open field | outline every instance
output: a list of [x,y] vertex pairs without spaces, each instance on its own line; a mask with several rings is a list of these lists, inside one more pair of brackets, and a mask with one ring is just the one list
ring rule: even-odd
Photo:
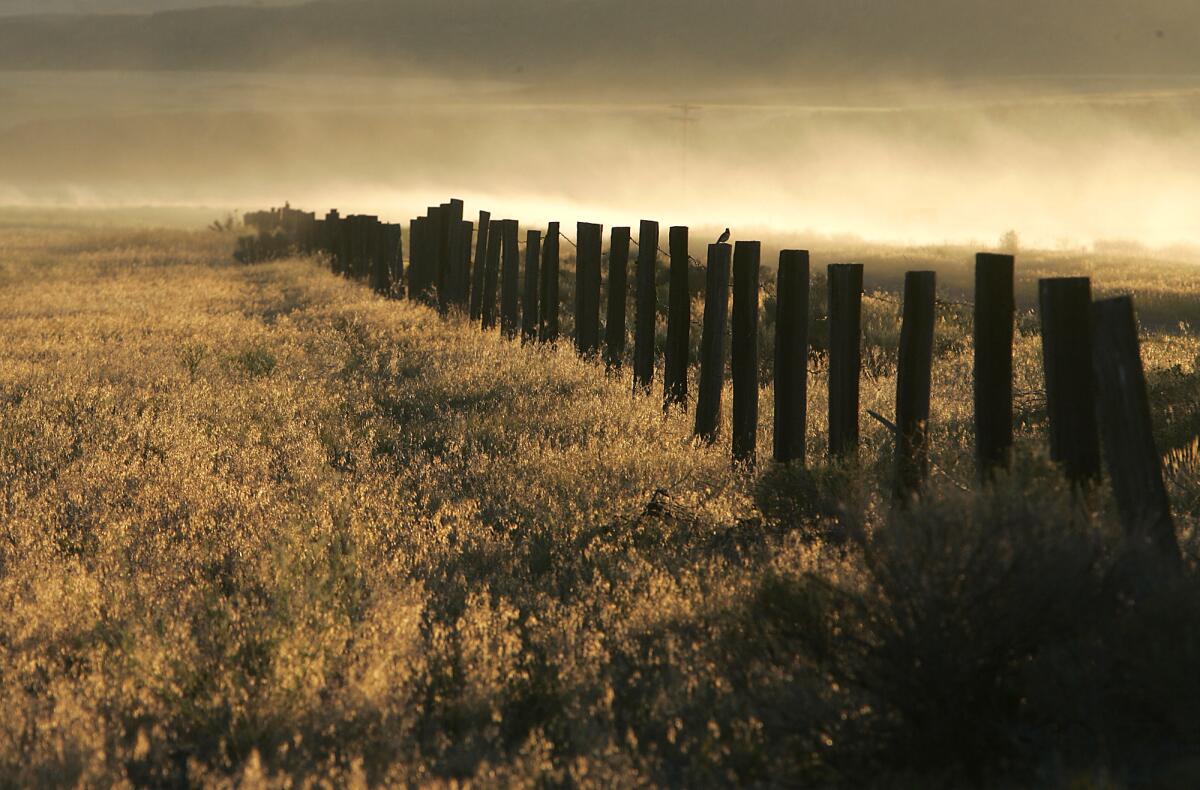
[[[731,470],[726,417],[717,447],[694,445],[688,414],[662,414],[660,397],[631,398],[628,383],[562,348],[521,347],[408,303],[385,301],[306,259],[237,266],[228,237],[213,233],[0,224],[0,707],[0,784],[28,785],[192,784],[210,786],[445,784],[468,779],[481,786],[956,785],[1194,786],[1200,779],[1197,716],[1200,709],[1200,454],[1200,278],[1189,264],[1126,254],[1020,256],[1019,296],[1039,273],[1092,273],[1098,292],[1136,291],[1145,331],[1142,350],[1186,568],[1169,574],[1122,540],[1107,490],[1073,498],[1046,457],[1037,317],[1019,313],[1017,345],[1018,437],[1014,471],[984,490],[973,482],[969,313],[943,309],[937,325],[931,440],[935,473],[922,503],[894,512],[889,497],[892,437],[864,418],[861,465],[837,468],[824,463],[825,371],[817,354],[809,377],[809,469]],[[890,416],[895,392],[896,305],[865,300],[863,407]],[[853,255],[868,264],[868,288],[892,288],[889,272],[936,264],[949,296],[964,288],[965,249],[814,249],[814,272],[830,256]],[[759,447],[769,447],[770,389],[762,391]]]

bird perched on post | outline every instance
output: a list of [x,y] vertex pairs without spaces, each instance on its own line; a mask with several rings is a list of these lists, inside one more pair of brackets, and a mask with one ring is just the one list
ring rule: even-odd
[[717,241],[718,244],[722,244],[728,242],[731,236],[730,229],[726,228]]

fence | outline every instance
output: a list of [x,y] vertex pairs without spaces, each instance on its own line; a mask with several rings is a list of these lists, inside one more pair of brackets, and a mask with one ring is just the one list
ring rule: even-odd
[[[321,219],[289,207],[245,216],[258,235],[238,246],[243,258],[275,256],[281,244],[304,253],[325,252],[335,273],[367,282],[378,294],[424,302],[444,314],[458,310],[485,328],[525,342],[555,342],[559,336],[559,237],[576,246],[575,347],[584,358],[600,356],[603,227],[580,221],[574,243],[551,222],[545,232],[527,231],[522,283],[517,220],[496,220],[481,210],[477,225],[463,219],[463,202],[451,199],[409,222],[409,260],[404,267],[401,226],[363,215],[341,217],[335,209]],[[1088,487],[1100,478],[1100,447],[1104,452],[1119,512],[1127,531],[1173,559],[1180,557],[1153,431],[1131,297],[1092,301],[1088,278],[1048,278],[1038,282],[1051,456],[1075,487]],[[759,391],[758,332],[760,243],[751,241],[708,245],[694,436],[710,444],[719,437],[728,321],[732,380],[732,450],[735,464],[755,465]],[[975,259],[974,344],[974,419],[977,473],[983,484],[1011,462],[1013,435],[1014,258],[981,252]],[[916,270],[905,275],[897,374],[895,423],[884,421],[895,435],[894,491],[900,504],[918,495],[929,472],[927,429],[930,410],[936,295],[936,273]],[[807,250],[783,250],[779,258],[774,370],[774,461],[804,465],[806,461],[807,379],[810,270]],[[836,459],[854,458],[859,439],[863,278],[862,264],[831,264],[828,268],[829,452]],[[690,316],[688,228],[669,230],[670,261],[663,408],[687,408],[687,354]],[[642,221],[637,241],[632,384],[635,394],[651,391],[658,302],[655,287],[659,224]],[[611,228],[604,362],[611,369],[619,368],[625,352],[625,293],[632,229]]]

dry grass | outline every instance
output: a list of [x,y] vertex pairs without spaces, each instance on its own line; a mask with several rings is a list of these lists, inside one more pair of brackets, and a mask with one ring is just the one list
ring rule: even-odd
[[[411,305],[384,301],[300,259],[244,268],[230,262],[230,241],[215,234],[44,229],[0,231],[0,706],[0,782],[17,785],[444,784],[586,786],[766,784],[1127,783],[1195,780],[1195,711],[1200,703],[1200,585],[1192,569],[1200,490],[1191,439],[1197,434],[1197,338],[1184,332],[1148,337],[1146,350],[1164,449],[1178,446],[1169,471],[1190,570],[1156,586],[1113,528],[1105,492],[1073,501],[1044,459],[1038,405],[1023,410],[1018,469],[989,492],[960,493],[971,484],[969,359],[962,316],[943,316],[934,413],[937,476],[923,505],[896,516],[887,505],[888,435],[866,422],[861,468],[732,472],[726,447],[695,447],[686,414],[663,417],[657,398],[631,399],[627,383],[562,349],[522,349]],[[863,406],[891,413],[895,311],[885,303],[869,306]],[[1018,391],[1039,389],[1039,339],[1030,331],[1018,339]],[[814,458],[824,430],[824,376],[818,364],[811,380]],[[769,448],[770,391],[764,391],[761,448]]]

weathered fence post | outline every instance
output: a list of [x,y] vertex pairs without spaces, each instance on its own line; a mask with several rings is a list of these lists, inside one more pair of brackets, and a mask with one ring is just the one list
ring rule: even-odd
[[1092,304],[1094,365],[1099,418],[1105,456],[1119,512],[1127,532],[1133,537],[1144,541],[1170,560],[1178,564],[1181,557],[1162,473],[1161,459],[1156,447],[1142,361],[1140,356],[1137,322],[1131,297],[1119,297],[1097,301]]
[[1013,439],[1013,343],[1015,308],[1014,289],[1014,258],[1010,255],[979,253],[976,258],[975,282],[974,335],[974,394],[977,460],[980,479],[988,480],[996,468],[1007,466]]
[[602,225],[580,222],[577,227],[576,298],[576,342],[578,352],[585,357],[595,354],[599,348],[599,330],[600,274],[602,251]]
[[541,267],[540,319],[539,338],[542,342],[554,342],[558,340],[559,326],[559,247],[560,231],[558,222],[549,222],[543,245]]
[[519,229],[517,220],[504,220],[502,226],[501,304],[501,334],[508,339],[515,338],[519,329],[520,291],[520,266],[518,238]]
[[657,309],[656,276],[659,230],[658,222],[641,220],[639,230],[636,281],[635,338],[633,365],[633,388],[635,393],[649,393],[653,378],[655,341],[655,329]]
[[719,432],[722,390],[724,382],[725,358],[725,329],[728,306],[730,267],[733,248],[728,244],[713,244],[708,246],[705,293],[704,320],[701,342],[699,387],[694,434],[708,444],[715,442]]
[[370,220],[367,226],[369,239],[370,259],[371,267],[369,281],[370,286],[377,294],[385,296],[390,292],[390,269],[386,243],[387,229],[385,225],[376,220]]
[[469,313],[469,318],[473,323],[481,320],[484,289],[486,262],[486,255],[488,247],[490,220],[490,213],[486,211],[480,211],[476,239],[476,243],[473,268],[471,274],[471,283]]
[[[689,355],[690,313],[689,270],[690,266],[689,243],[689,229],[684,226],[673,226],[669,230],[670,275],[669,286],[667,333],[664,364],[664,410],[672,405],[687,406],[687,379]],[[737,263],[735,254],[735,280]]]
[[901,332],[898,359],[896,393],[896,443],[894,492],[898,498],[907,498],[918,492],[928,473],[928,424],[930,409],[934,330],[936,317],[936,274],[931,271],[910,271],[905,274]]
[[839,458],[853,455],[857,452],[859,437],[859,406],[861,363],[861,302],[863,290],[863,266],[859,264],[830,264],[827,269],[828,291],[827,327],[829,339],[829,391],[828,395],[829,425],[829,452],[832,457]]
[[609,255],[608,286],[608,297],[606,319],[606,366],[610,369],[621,367],[626,345],[626,308],[628,289],[628,265],[631,231],[629,227],[615,227],[611,230]]
[[539,321],[539,312],[538,295],[540,283],[539,278],[539,263],[541,243],[541,230],[528,230],[525,254],[524,284],[522,306],[522,342],[527,343],[536,340]]
[[1093,364],[1090,280],[1086,276],[1039,279],[1039,298],[1047,413],[1049,424],[1050,456],[1055,462],[1061,464],[1068,479],[1077,485],[1100,479],[1101,466]]
[[735,462],[753,465],[756,459],[756,444],[758,421],[758,396],[759,392],[758,359],[759,271],[760,266],[761,244],[756,241],[737,241],[734,249],[733,268],[734,287],[733,292],[731,351],[731,373],[733,386],[732,421],[732,449]]
[[424,218],[417,218],[410,221],[409,246],[409,263],[407,271],[407,295],[410,300],[414,300],[418,298],[421,274],[421,264],[424,241]]
[[783,250],[780,255],[776,286],[777,290],[774,361],[774,460],[780,463],[798,461],[804,465],[806,453],[808,327],[810,287],[809,255],[807,250]]
[[468,220],[460,220],[457,226],[457,231],[459,235],[458,248],[457,280],[452,304],[465,313],[469,310],[469,304],[471,284],[471,247],[474,228],[472,223]]
[[485,277],[481,311],[481,324],[484,331],[496,327],[498,289],[503,229],[503,220],[491,220],[488,236],[488,243],[485,267]]
[[389,295],[400,299],[404,293],[403,239],[401,225],[396,223],[389,223],[385,228],[385,250],[390,283]]
[[352,238],[351,231],[353,220],[352,215],[340,220],[337,224],[337,252],[334,259],[334,272],[341,276],[348,276],[350,269],[350,263],[352,252]]

